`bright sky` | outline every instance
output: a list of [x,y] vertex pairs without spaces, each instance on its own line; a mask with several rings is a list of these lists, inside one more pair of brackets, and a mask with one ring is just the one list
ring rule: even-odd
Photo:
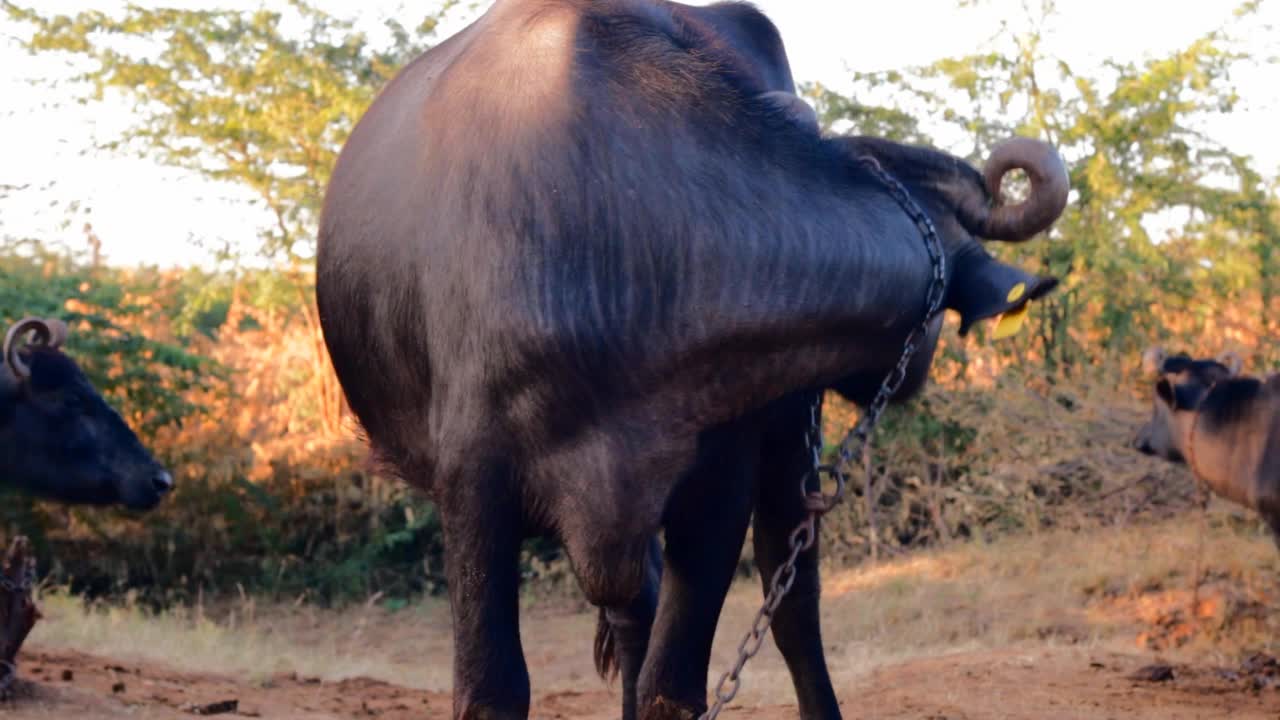
[[[101,238],[108,261],[117,264],[202,264],[209,255],[197,244],[250,243],[269,220],[244,203],[247,193],[144,160],[91,151],[92,139],[107,140],[129,123],[130,109],[120,101],[85,106],[67,102],[74,89],[49,83],[68,74],[65,61],[27,56],[14,38],[22,30],[0,18],[0,197],[7,187],[23,189],[0,199],[0,236],[30,237],[86,246],[82,226],[87,218]],[[798,81],[814,80],[841,89],[851,71],[896,68],[975,51],[998,30],[1003,20],[1020,27],[1023,0],[982,0],[975,9],[958,9],[956,0],[900,0],[890,3],[866,3],[855,0],[756,0],[756,4],[779,25]],[[1175,50],[1230,19],[1236,0],[1058,0],[1058,16],[1048,30],[1047,51],[1082,72],[1106,59],[1139,60]],[[1265,172],[1280,171],[1280,143],[1274,139],[1280,116],[1280,68],[1273,64],[1237,76],[1245,107],[1206,128],[1237,151],[1253,154]],[[388,15],[413,25],[422,15],[405,11],[403,6],[430,7],[431,2],[394,0],[320,0],[315,4],[335,14],[359,17],[374,28]],[[141,6],[260,8],[284,6],[284,1],[176,0],[159,3],[135,0]],[[26,0],[43,11],[72,12],[91,8],[110,12],[124,3],[99,0]],[[1262,27],[1250,39],[1250,50],[1260,58],[1280,55],[1275,29]],[[1280,27],[1280,0],[1263,0],[1262,23]],[[473,16],[467,15],[445,30],[447,35]]]

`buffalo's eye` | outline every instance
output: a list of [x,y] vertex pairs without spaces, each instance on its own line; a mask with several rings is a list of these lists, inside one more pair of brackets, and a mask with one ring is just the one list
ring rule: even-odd
[[63,413],[72,418],[92,417],[94,408],[93,403],[89,402],[82,394],[74,392],[65,392],[59,399]]
[[66,428],[63,445],[65,451],[72,455],[82,455],[92,451],[94,447],[94,438],[95,434],[90,424],[81,420],[72,423]]

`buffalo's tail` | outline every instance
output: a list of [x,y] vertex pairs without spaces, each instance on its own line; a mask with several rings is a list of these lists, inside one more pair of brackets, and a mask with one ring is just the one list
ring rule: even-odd
[[606,682],[617,677],[620,669],[618,663],[616,639],[611,625],[608,619],[604,608],[600,608],[598,618],[597,629],[594,641],[594,660],[597,671]]

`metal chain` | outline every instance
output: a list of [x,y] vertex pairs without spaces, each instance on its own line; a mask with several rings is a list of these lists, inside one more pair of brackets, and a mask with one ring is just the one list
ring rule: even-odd
[[0,589],[8,593],[17,594],[24,594],[31,589],[33,582],[32,578],[26,573],[16,581],[12,580],[4,573],[0,571]]
[[[843,501],[848,476],[840,469],[856,457],[861,458],[887,404],[905,380],[909,364],[927,335],[930,322],[942,310],[946,281],[945,254],[933,223],[896,179],[884,170],[874,158],[866,156],[857,159],[884,187],[916,225],[923,238],[930,258],[932,274],[926,298],[926,311],[921,322],[907,337],[896,365],[885,378],[873,400],[839,445],[836,463],[829,465],[821,464],[821,431],[819,412],[822,395],[818,394],[810,408],[810,426],[806,435],[806,445],[812,456],[812,471],[802,479],[800,490],[804,498],[806,517],[792,532],[789,539],[790,556],[774,573],[766,599],[740,644],[736,662],[717,682],[714,702],[699,720],[715,720],[726,705],[734,699],[741,686],[741,673],[747,662],[758,653],[769,630],[774,614],[796,579],[796,563],[801,553],[810,549],[817,540],[817,520]],[[824,478],[834,482],[835,488],[829,496],[821,491]],[[817,479],[817,490],[809,491],[808,482],[811,477]]]

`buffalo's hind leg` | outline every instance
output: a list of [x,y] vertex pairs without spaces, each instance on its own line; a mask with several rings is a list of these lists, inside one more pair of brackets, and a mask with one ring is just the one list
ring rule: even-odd
[[523,720],[528,717],[530,705],[530,684],[519,635],[518,591],[519,587],[519,554],[523,533],[523,517],[509,467],[491,466],[440,475],[438,504],[442,522],[455,647],[454,662],[453,717],[457,720]]
[[706,709],[708,666],[718,619],[740,557],[751,510],[755,460],[754,443],[760,439],[751,426],[725,428],[704,434],[695,468],[672,495],[664,520],[666,542],[657,614],[638,688],[638,700],[641,720],[693,720]]
[[[753,538],[755,557],[766,595],[775,572],[790,555],[789,537],[807,515],[799,485],[808,476],[809,491],[817,490],[815,478],[811,478],[812,458],[805,441],[805,428],[809,427],[809,407],[814,398],[812,393],[785,400],[772,417],[762,443],[762,458],[753,526]],[[826,665],[820,628],[820,581],[818,563],[817,542],[798,557],[794,584],[774,615],[771,627],[775,643],[786,661],[796,691],[801,719],[806,720],[829,720],[841,718],[839,708]]]

